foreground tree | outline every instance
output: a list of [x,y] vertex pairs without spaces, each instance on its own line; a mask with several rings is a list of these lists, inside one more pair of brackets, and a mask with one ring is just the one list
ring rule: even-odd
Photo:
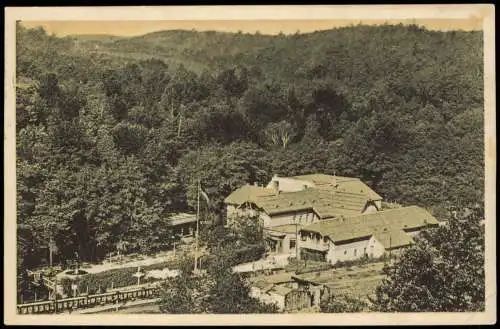
[[204,297],[213,284],[209,277],[205,276],[193,276],[193,259],[187,256],[181,264],[181,273],[179,276],[166,280],[161,289],[161,294],[160,309],[163,313],[174,314],[184,314],[209,313],[208,306]]
[[363,300],[357,298],[352,296],[346,295],[332,295],[327,299],[322,301],[320,305],[320,311],[323,313],[353,313],[366,311],[368,308],[368,303]]
[[475,215],[470,215],[450,219],[447,224],[436,229],[423,232],[421,237],[413,247],[404,252],[396,262],[385,267],[384,271],[387,277],[377,289],[375,298],[373,302],[375,311],[396,312],[421,312],[438,311],[442,312],[483,311],[485,303],[484,242],[484,227]]
[[244,313],[277,313],[277,308],[273,305],[266,304],[250,296],[250,289],[246,283],[239,274],[233,272],[231,267],[232,251],[231,247],[219,249],[215,257],[210,257],[207,262],[203,273],[197,274],[193,273],[192,259],[187,259],[182,267],[182,274],[175,278],[170,279],[166,281],[162,288],[160,308],[164,313],[178,314],[187,313],[210,313],[221,314]]

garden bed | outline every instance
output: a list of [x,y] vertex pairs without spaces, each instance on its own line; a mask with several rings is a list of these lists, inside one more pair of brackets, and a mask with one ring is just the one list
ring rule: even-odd
[[[63,278],[61,282],[65,294],[72,295],[71,285],[75,283],[77,284],[79,293],[86,293],[88,288],[88,293],[93,294],[98,293],[100,287],[102,293],[112,288],[117,288],[131,286],[137,284],[137,277],[133,276],[137,271],[137,267],[126,267],[128,268],[114,269],[92,274],[88,274],[84,276],[75,278]],[[165,268],[174,269],[179,269],[179,261],[168,261],[164,262],[141,267],[142,273],[153,270],[160,270]],[[162,280],[157,278],[144,276],[140,281],[143,283],[149,283]]]

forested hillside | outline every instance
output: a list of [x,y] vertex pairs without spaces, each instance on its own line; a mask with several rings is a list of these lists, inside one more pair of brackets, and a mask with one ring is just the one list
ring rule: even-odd
[[48,242],[52,238],[59,249],[58,259],[72,258],[75,249],[83,259],[94,260],[125,245],[129,251],[152,252],[170,241],[170,230],[165,220],[169,213],[192,210],[195,183],[198,178],[213,201],[210,211],[220,212],[223,198],[244,183],[267,182],[273,174],[292,175],[317,172],[360,177],[388,200],[427,207],[439,215],[449,206],[483,206],[484,185],[482,32],[436,32],[413,26],[356,26],[306,34],[267,36],[256,34],[183,31],[164,31],[133,38],[90,36],[54,37],[39,29],[27,29],[17,26],[17,156],[18,230],[23,242],[20,252],[27,267],[48,257]]

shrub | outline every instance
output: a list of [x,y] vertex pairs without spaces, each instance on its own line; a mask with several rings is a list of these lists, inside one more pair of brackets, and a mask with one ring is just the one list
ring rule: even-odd
[[321,264],[316,264],[313,266],[301,268],[295,272],[298,274],[302,274],[311,272],[322,271],[327,270],[332,268],[332,265],[327,263],[319,263]]
[[380,257],[375,258],[373,257],[368,257],[366,254],[364,257],[357,259],[354,260],[338,261],[333,265],[333,268],[350,267],[358,265],[363,265],[373,263],[381,262],[389,260],[391,258],[395,258],[395,255],[389,256],[388,254],[384,254]]
[[243,248],[238,249],[234,251],[232,259],[232,266],[236,265],[250,262],[255,261],[261,259],[264,253],[265,253],[265,249],[264,245],[260,244],[252,244],[254,245],[249,245]]

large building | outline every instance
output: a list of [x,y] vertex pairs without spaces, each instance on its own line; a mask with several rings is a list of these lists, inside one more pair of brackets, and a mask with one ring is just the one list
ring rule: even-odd
[[303,259],[311,259],[323,261],[333,264],[339,261],[346,261],[358,259],[364,257],[380,257],[386,253],[395,252],[414,243],[413,238],[424,228],[431,226],[438,226],[439,222],[428,212],[424,209],[416,206],[411,206],[392,209],[350,217],[319,221],[301,228],[299,232],[299,242],[298,246],[300,250],[299,257]]
[[273,252],[294,254],[298,251],[297,240],[298,232],[305,226],[324,220],[355,216],[380,211],[382,197],[357,178],[342,177],[323,174],[312,174],[292,177],[279,177],[275,175],[267,186],[244,185],[229,195],[225,200],[227,211],[228,225],[231,225],[231,220],[239,216],[254,216],[258,217],[265,230],[266,243]]
[[259,220],[264,229],[265,240],[269,250],[273,253],[295,255],[300,258],[315,259],[333,263],[340,261],[352,260],[366,256],[371,257],[379,257],[385,253],[394,252],[413,243],[413,237],[426,227],[438,225],[438,221],[427,211],[416,206],[395,208],[386,210],[382,209],[382,197],[357,178],[342,177],[323,174],[312,174],[290,177],[278,177],[276,174],[266,186],[244,185],[229,195],[225,200],[229,226],[235,218],[242,216],[251,216]]

